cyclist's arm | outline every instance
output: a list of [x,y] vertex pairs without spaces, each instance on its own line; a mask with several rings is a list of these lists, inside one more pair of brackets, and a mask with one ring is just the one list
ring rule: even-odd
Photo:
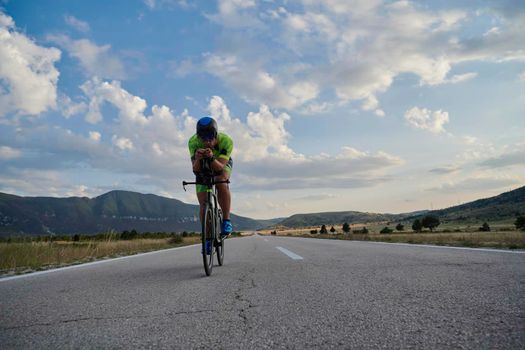
[[211,163],[211,167],[214,171],[219,172],[223,171],[224,166],[228,163],[229,159],[227,159],[220,157],[221,158],[217,158]]
[[201,166],[201,161],[203,158],[203,151],[202,149],[198,149],[192,157],[191,159],[192,161],[192,169],[195,174],[196,174],[200,173],[202,169]]
[[221,135],[223,136],[220,142],[219,147],[219,154],[211,164],[212,169],[217,172],[223,171],[225,165],[229,162],[233,148],[233,143],[230,137],[225,135]]

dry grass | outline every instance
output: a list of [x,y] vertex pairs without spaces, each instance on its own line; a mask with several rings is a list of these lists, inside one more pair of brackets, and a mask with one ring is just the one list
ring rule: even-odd
[[303,237],[350,240],[388,242],[397,243],[428,244],[467,247],[485,247],[511,249],[525,249],[525,232],[478,232],[456,233],[421,233],[377,234],[335,234],[299,235]]
[[[292,236],[298,236],[312,238],[334,239],[368,241],[421,244],[428,244],[469,247],[485,247],[511,249],[525,249],[525,232],[506,229],[505,231],[478,232],[426,232],[420,233],[404,232],[388,234],[379,234],[378,230],[384,226],[384,224],[370,224],[368,225],[352,225],[352,230],[360,229],[364,226],[370,229],[371,234],[354,234],[356,233],[343,234],[341,226],[333,226],[336,230],[336,234],[311,234],[310,230],[317,229],[319,233],[319,227],[313,227],[294,229],[282,229],[277,231],[277,235]],[[262,234],[271,234],[270,230],[258,232]],[[465,227],[461,231],[468,231],[472,229]],[[327,225],[328,230],[332,227]]]
[[0,274],[13,273],[20,273],[86,262],[104,258],[122,256],[185,245],[194,244],[200,242],[200,237],[184,237],[180,243],[172,243],[169,238],[163,239],[110,240],[102,241],[68,242],[38,242],[16,243],[0,243]]

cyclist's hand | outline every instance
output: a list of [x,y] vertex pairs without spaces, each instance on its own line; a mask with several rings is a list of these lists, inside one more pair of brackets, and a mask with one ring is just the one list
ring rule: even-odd
[[204,150],[204,157],[208,158],[212,158],[213,156],[213,151],[209,148],[208,148]]
[[199,161],[204,158],[204,154],[205,150],[203,149],[198,149],[195,153],[195,159]]

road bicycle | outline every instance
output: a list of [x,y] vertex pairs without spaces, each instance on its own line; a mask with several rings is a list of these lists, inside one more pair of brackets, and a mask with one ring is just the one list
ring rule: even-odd
[[[223,220],[223,215],[218,203],[216,184],[225,183],[230,183],[230,180],[216,181],[215,178],[216,174],[211,170],[210,159],[203,159],[203,168],[205,171],[197,177],[197,181],[193,182],[189,182],[183,181],[183,187],[186,192],[186,185],[203,185],[207,187],[207,196],[205,204],[204,216],[201,220],[202,233],[201,231],[202,251],[204,267],[207,276],[210,276],[212,272],[214,256],[217,255],[217,261],[219,266],[223,266],[224,256],[224,242],[225,238],[220,234]],[[210,255],[207,250],[206,241],[212,241]]]

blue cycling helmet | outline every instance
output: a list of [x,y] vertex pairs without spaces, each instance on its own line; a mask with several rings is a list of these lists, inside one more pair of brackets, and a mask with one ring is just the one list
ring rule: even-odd
[[213,118],[209,116],[205,116],[200,119],[197,123],[196,130],[197,136],[203,140],[208,140],[216,138],[218,134],[218,128],[217,123]]

